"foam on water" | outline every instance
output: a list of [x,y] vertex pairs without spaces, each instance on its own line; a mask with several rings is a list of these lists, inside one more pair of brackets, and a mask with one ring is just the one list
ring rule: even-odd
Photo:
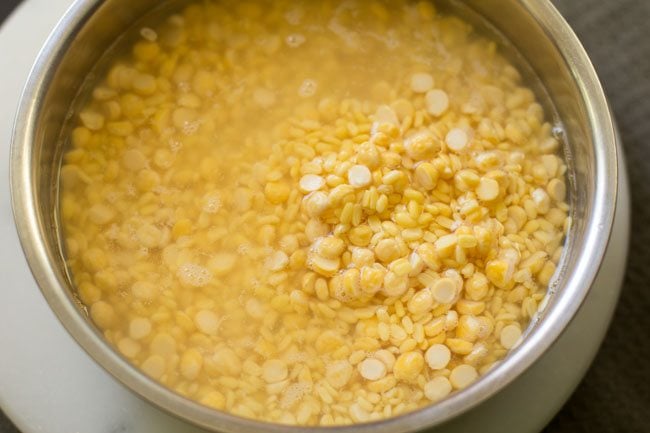
[[180,266],[177,273],[179,280],[184,284],[195,287],[201,287],[206,285],[211,280],[212,276],[208,269],[197,264],[193,263],[185,263]]
[[283,409],[287,409],[291,407],[301,400],[305,395],[311,393],[312,387],[312,383],[298,382],[290,385],[285,389],[282,395],[280,402],[280,407]]

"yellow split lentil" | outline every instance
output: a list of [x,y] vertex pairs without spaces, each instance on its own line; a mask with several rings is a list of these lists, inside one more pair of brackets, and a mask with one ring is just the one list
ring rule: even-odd
[[216,409],[271,422],[308,425],[333,425],[376,420],[415,410],[470,385],[525,338],[525,329],[545,297],[560,257],[569,221],[564,161],[556,154],[559,144],[539,102],[495,44],[459,18],[441,13],[428,1],[205,1],[191,5],[154,26],[142,28],[128,55],[114,61],[77,114],[60,172],[60,210],[67,262],[81,301],[88,307],[90,317],[119,352],[148,375],[186,397]]

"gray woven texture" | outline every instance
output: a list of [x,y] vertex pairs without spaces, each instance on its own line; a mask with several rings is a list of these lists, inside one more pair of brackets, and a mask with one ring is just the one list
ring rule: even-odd
[[[592,367],[571,399],[543,432],[546,433],[650,433],[650,178],[650,52],[650,0],[554,0],[582,41],[593,60],[618,121],[627,157],[633,202],[632,233],[630,255],[623,293],[610,330]],[[15,0],[0,0],[0,22],[19,1]],[[8,420],[0,412],[0,433],[19,433]]]

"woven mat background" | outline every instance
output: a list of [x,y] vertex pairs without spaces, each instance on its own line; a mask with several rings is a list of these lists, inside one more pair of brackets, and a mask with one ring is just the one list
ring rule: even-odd
[[[625,284],[612,326],[592,367],[570,400],[542,433],[650,433],[650,0],[553,0],[579,36],[593,60],[618,121],[626,153],[632,190],[633,208],[631,247]],[[0,0],[0,23],[20,1],[21,0]],[[0,411],[0,433],[20,433],[1,412]]]

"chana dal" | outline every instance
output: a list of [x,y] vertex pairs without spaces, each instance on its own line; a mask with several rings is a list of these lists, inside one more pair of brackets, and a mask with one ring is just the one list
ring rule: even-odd
[[128,55],[114,62],[78,112],[61,168],[60,209],[68,266],[79,297],[108,341],[146,374],[188,398],[240,416],[288,424],[331,425],[372,421],[415,410],[470,385],[515,347],[545,296],[561,255],[569,220],[563,161],[557,153],[560,144],[539,102],[494,42],[479,35],[462,19],[441,13],[430,2],[393,1],[206,1],[191,5],[154,26],[142,28]]

